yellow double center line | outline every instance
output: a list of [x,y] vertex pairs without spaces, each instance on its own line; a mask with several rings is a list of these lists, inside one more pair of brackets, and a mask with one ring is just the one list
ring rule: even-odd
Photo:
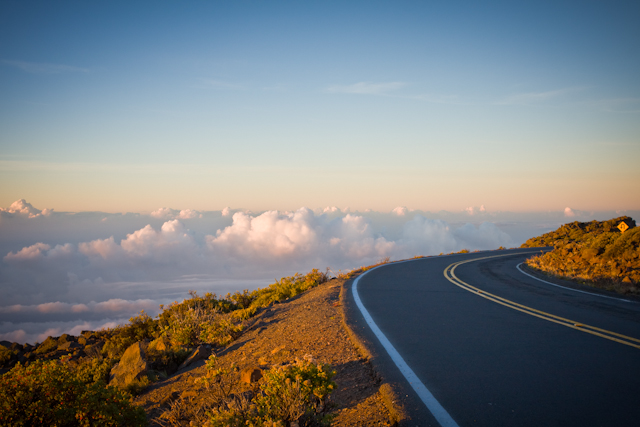
[[461,280],[455,274],[455,270],[458,265],[485,259],[513,255],[511,254],[504,255],[492,256],[457,262],[450,265],[444,270],[444,276],[452,283],[461,288],[487,299],[515,310],[552,322],[577,330],[640,349],[640,339],[634,338],[603,329],[591,326],[558,316],[526,306],[484,291]]

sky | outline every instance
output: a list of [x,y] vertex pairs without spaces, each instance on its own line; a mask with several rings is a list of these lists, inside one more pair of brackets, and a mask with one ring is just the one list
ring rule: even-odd
[[148,212],[167,205],[181,209],[220,210],[227,206],[253,210],[313,208],[334,206],[388,211],[398,206],[434,211],[484,205],[500,211],[516,211],[637,209],[640,148],[640,7],[637,2],[435,2],[118,2],[54,2],[4,1],[0,6],[0,207],[20,199],[65,211]]
[[117,325],[143,309],[154,315],[160,305],[185,297],[190,289],[220,293],[266,286],[276,278],[316,268],[343,271],[389,258],[514,247],[567,221],[605,220],[621,215],[640,216],[640,5],[636,2],[470,2],[356,1],[260,2],[240,1],[190,2],[148,1],[40,2],[4,0],[0,10],[0,339],[34,343],[48,336]]

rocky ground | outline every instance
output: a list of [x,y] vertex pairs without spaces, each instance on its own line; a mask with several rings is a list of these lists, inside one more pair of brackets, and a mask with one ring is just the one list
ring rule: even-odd
[[[332,426],[391,426],[389,412],[384,403],[384,386],[382,394],[380,380],[368,361],[357,349],[344,326],[340,304],[340,293],[344,280],[334,279],[290,300],[263,309],[255,318],[242,336],[227,347],[216,352],[219,366],[228,368],[235,362],[238,367],[238,381],[242,372],[249,369],[263,370],[310,356],[319,362],[331,364],[336,372],[334,379],[337,387],[330,397],[328,411],[335,415]],[[205,360],[200,360],[179,371],[168,379],[155,383],[135,399],[135,403],[145,408],[152,425],[188,425],[189,421],[202,414],[201,408],[206,407],[208,391],[195,380],[205,374]],[[239,393],[252,387],[250,383],[239,381],[235,391]]]
[[59,337],[49,337],[44,341],[34,346],[27,343],[23,345],[6,341],[0,341],[0,375],[8,371],[17,363],[27,364],[36,360],[48,360],[59,359],[60,357],[67,356],[73,361],[99,353],[105,343],[96,337],[94,332],[88,331],[84,331],[81,336],[74,336],[66,334]]

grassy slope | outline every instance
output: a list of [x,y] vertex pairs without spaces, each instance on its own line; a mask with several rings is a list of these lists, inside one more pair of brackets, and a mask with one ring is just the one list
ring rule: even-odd
[[[640,294],[640,228],[635,226],[635,220],[625,216],[606,221],[576,222],[565,224],[556,230],[528,240],[521,247],[554,246],[552,251],[527,260],[527,265],[542,271],[565,278],[579,281],[592,286],[625,294]],[[631,228],[622,234],[617,227],[624,220]]]

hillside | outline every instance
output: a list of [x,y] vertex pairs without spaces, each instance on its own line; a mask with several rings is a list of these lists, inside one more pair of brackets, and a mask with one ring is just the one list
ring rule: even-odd
[[[575,280],[587,285],[624,294],[640,295],[640,230],[632,218],[625,216],[606,221],[576,222],[565,224],[556,230],[528,240],[521,247],[554,246],[552,251],[527,259],[526,264],[530,267],[566,279]],[[622,233],[618,228],[619,224],[624,222],[629,228]]]
[[[222,297],[210,293],[200,297],[194,292],[189,299],[168,305],[155,320],[143,313],[118,328],[95,332],[87,331],[81,336],[50,337],[35,346],[1,342],[0,410],[0,426],[40,421],[73,425],[218,425],[321,426],[380,426],[389,425],[402,416],[391,402],[393,393],[388,385],[384,385],[370,364],[364,351],[350,338],[352,332],[344,325],[340,295],[346,280],[368,268],[362,268],[331,280],[323,273],[314,270],[307,274],[283,278],[266,288]],[[39,372],[51,372],[44,378]]]

